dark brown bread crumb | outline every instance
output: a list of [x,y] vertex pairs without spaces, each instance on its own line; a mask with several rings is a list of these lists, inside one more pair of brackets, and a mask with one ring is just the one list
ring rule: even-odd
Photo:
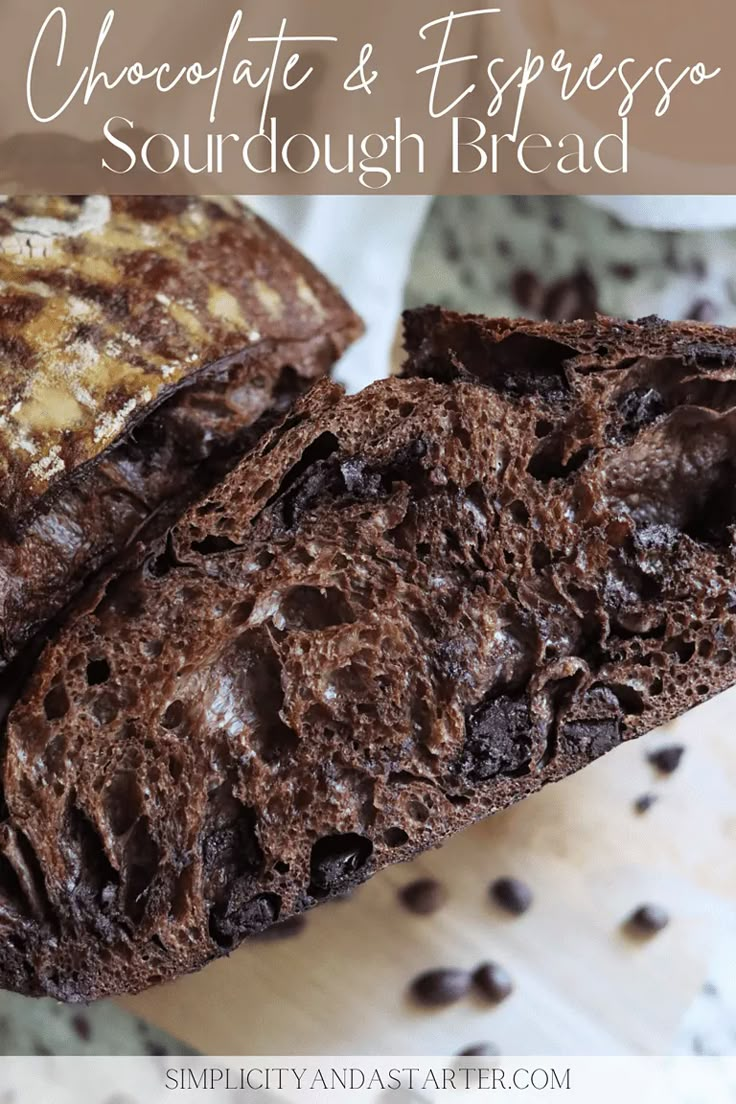
[[634,803],[634,809],[637,814],[644,814],[658,801],[658,795],[651,793],[646,793],[639,796]]
[[293,937],[302,933],[305,929],[307,925],[307,919],[306,914],[297,914],[289,918],[279,922],[253,936],[253,938],[263,942],[276,942]]
[[625,929],[631,934],[642,936],[651,936],[661,931],[668,925],[670,918],[668,912],[659,905],[645,904],[636,909],[625,922]]
[[474,972],[472,976],[473,985],[478,993],[493,1003],[499,1003],[508,997],[513,991],[514,986],[510,973],[501,965],[494,962],[487,962],[480,965]]
[[429,971],[418,976],[411,984],[410,992],[415,1001],[427,1007],[433,1007],[444,1006],[458,1001],[468,994],[471,984],[471,977],[468,971],[454,968],[444,968]]
[[672,774],[679,766],[686,749],[681,745],[674,744],[662,747],[648,754],[648,761],[661,773],[667,775]]
[[503,877],[494,881],[489,888],[490,895],[497,904],[506,911],[517,916],[524,914],[531,906],[533,902],[533,895],[529,886],[519,879],[511,877]]
[[98,581],[39,659],[10,715],[2,747],[3,799],[0,805],[0,976],[7,987],[74,1001],[137,989],[199,967],[269,925],[345,892],[381,867],[414,855],[491,812],[571,773],[617,745],[650,730],[735,682],[736,578],[731,552],[736,464],[736,334],[694,326],[667,327],[652,319],[628,325],[604,321],[551,327],[422,312],[408,319],[409,372],[422,377],[385,381],[347,399],[332,384],[319,383],[222,483],[155,542],[135,544],[123,569]]
[[427,877],[415,880],[400,888],[398,892],[398,897],[401,903],[410,911],[418,915],[429,915],[437,911],[447,901],[447,893],[445,887],[436,879]]

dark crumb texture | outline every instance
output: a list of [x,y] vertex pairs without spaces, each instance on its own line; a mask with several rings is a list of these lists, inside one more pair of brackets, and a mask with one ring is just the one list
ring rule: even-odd
[[735,446],[736,336],[720,329],[606,322],[544,327],[421,312],[408,318],[409,373],[435,377],[384,381],[351,398],[323,382],[219,486],[119,575],[96,588],[43,653],[6,725],[0,846],[1,978],[6,987],[73,1001],[138,990],[200,966],[271,924],[348,891],[379,868],[439,843],[450,833],[578,769],[613,747],[669,719],[733,682],[736,584],[732,545]]

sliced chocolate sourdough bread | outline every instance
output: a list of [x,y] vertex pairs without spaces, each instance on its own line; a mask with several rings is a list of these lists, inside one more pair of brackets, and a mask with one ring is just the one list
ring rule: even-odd
[[6,198],[0,211],[0,668],[55,615],[95,569],[115,555],[162,505],[175,511],[178,499],[191,500],[290,406],[311,381],[323,374],[360,330],[360,323],[333,287],[272,229],[233,201],[166,197]]
[[727,331],[608,323],[543,327],[425,314],[408,318],[409,371],[430,371],[446,380],[390,379],[347,399],[334,385],[322,381],[218,486],[124,572],[90,593],[40,659],[6,725],[0,839],[0,980],[15,990],[76,1001],[136,990],[198,967],[265,926],[347,890],[383,866],[439,843],[452,832],[536,790],[736,681],[736,573],[731,542],[732,498],[724,492],[736,461],[732,407],[736,367]]

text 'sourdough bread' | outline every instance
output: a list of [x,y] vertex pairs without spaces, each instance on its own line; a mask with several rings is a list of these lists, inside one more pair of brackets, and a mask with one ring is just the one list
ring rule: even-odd
[[620,743],[672,717],[735,681],[736,575],[732,536],[736,456],[736,334],[726,330],[608,322],[548,326],[492,321],[426,311],[407,318],[408,373],[436,377],[386,380],[351,398],[323,381],[211,492],[125,572],[94,591],[43,654],[7,724],[0,858],[1,982],[18,991],[76,1000],[135,990],[198,967],[274,921],[345,891],[380,867],[440,842],[447,834],[579,768]]
[[325,373],[361,326],[334,288],[273,230],[233,200],[178,197],[6,197],[0,205],[0,667],[65,604],[90,573],[115,554],[162,504],[190,494],[205,471],[202,460],[218,461],[243,450],[316,378]]

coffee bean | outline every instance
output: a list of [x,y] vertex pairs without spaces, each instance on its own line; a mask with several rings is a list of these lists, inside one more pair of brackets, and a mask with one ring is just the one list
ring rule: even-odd
[[660,906],[651,904],[646,904],[638,907],[625,922],[625,926],[631,933],[644,936],[650,936],[656,934],[668,925],[670,917],[666,910]]
[[500,1055],[499,1049],[490,1042],[479,1042],[468,1046],[457,1052],[457,1057],[495,1057]]
[[519,916],[526,912],[530,907],[533,901],[533,895],[531,889],[519,879],[511,877],[502,877],[493,882],[490,887],[490,894],[497,904],[509,913]]
[[718,312],[716,306],[711,300],[705,299],[699,299],[694,302],[687,313],[687,318],[695,321],[713,323],[718,320]]
[[648,760],[657,770],[664,774],[672,774],[678,767],[686,749],[681,745],[672,744],[660,748],[648,754]]
[[470,989],[471,981],[470,975],[467,971],[455,968],[444,968],[428,971],[415,978],[411,985],[411,994],[417,1002],[428,1007],[442,1006],[454,1003],[466,996]]
[[570,277],[561,279],[550,286],[544,300],[542,312],[545,319],[559,321],[594,318],[598,307],[597,284],[586,270],[580,270]]
[[418,915],[429,915],[435,912],[446,902],[447,894],[443,885],[435,879],[427,877],[418,879],[402,887],[398,893],[399,900],[409,911]]
[[633,264],[626,262],[615,262],[610,265],[609,269],[612,275],[619,280],[628,282],[634,279],[637,274],[637,269]]
[[636,813],[641,814],[646,812],[655,804],[658,799],[657,795],[650,793],[646,793],[639,796],[634,803],[634,809]]
[[494,962],[487,962],[480,965],[473,974],[472,980],[476,990],[493,1003],[499,1003],[508,997],[513,991],[513,982],[509,973],[504,967]]
[[520,308],[526,311],[538,311],[542,303],[543,291],[541,284],[537,276],[531,270],[519,270],[514,275],[511,282],[512,295]]
[[71,1024],[75,1032],[80,1039],[85,1042],[90,1040],[92,1032],[90,1021],[83,1013],[78,1013],[72,1017]]

